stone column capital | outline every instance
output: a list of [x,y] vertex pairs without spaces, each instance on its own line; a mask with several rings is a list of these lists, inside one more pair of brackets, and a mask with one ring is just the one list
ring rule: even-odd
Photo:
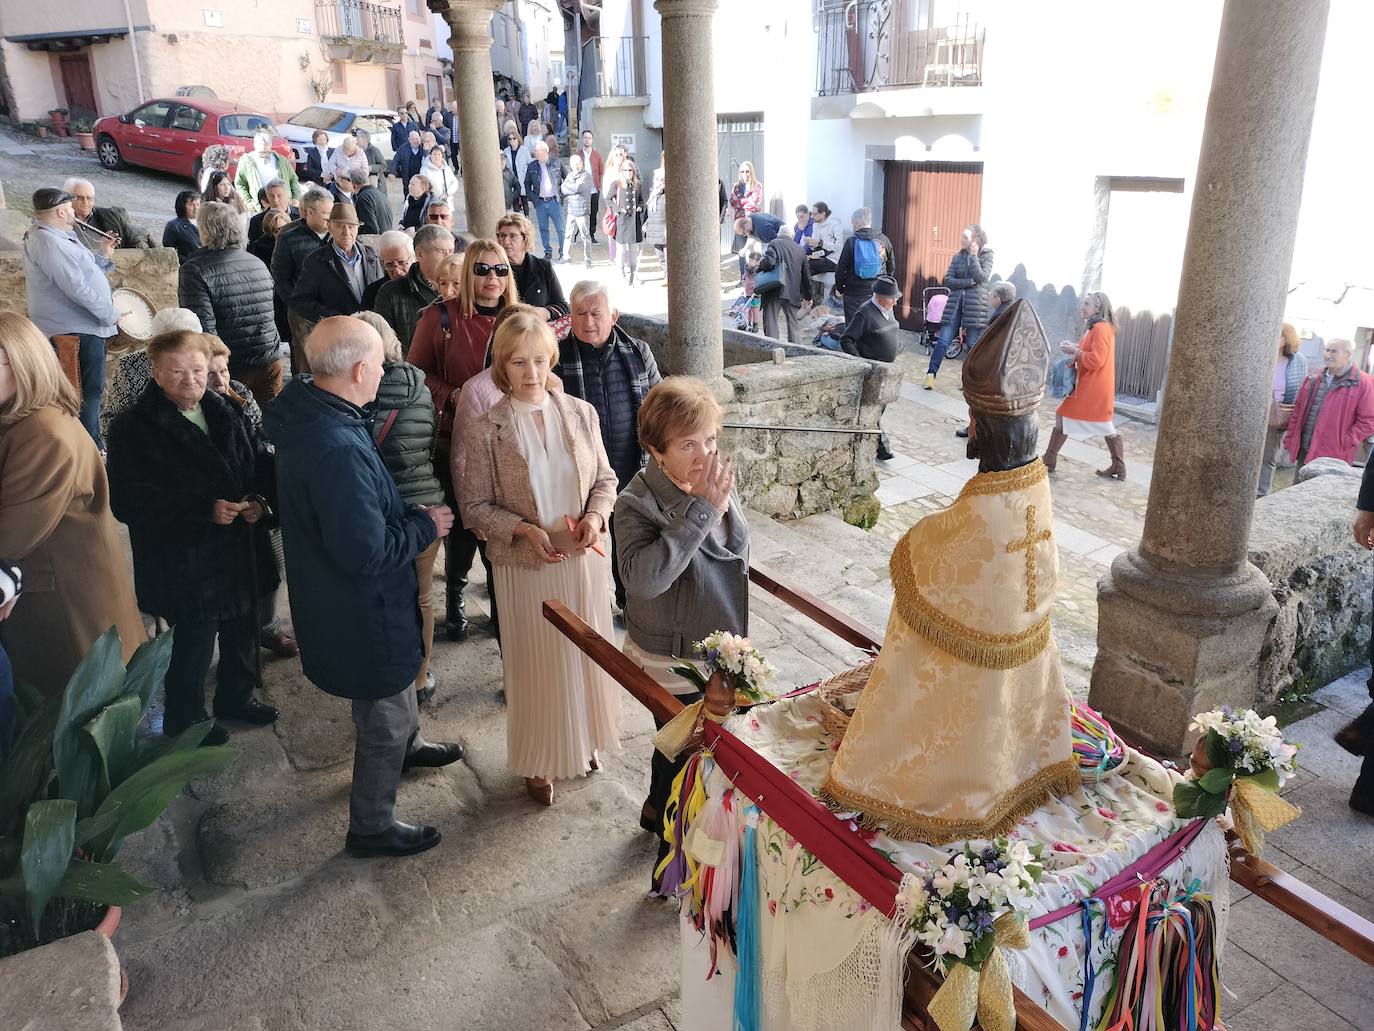
[[450,46],[456,51],[480,50],[489,52],[493,44],[490,28],[491,18],[503,5],[501,0],[450,0],[449,6],[440,13],[450,29],[451,35]]
[[662,19],[685,17],[711,17],[718,8],[717,0],[655,0],[654,7]]

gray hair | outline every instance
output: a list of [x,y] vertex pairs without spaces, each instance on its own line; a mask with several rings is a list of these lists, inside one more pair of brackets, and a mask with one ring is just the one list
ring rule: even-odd
[[217,250],[243,246],[244,241],[243,225],[237,212],[226,203],[210,201],[201,204],[197,214],[197,224],[202,244],[206,249]]
[[600,296],[605,299],[607,306],[612,305],[608,284],[594,280],[581,280],[576,283],[569,294],[569,305],[576,305],[587,299]]
[[151,320],[150,331],[152,338],[168,333],[182,331],[197,333],[203,332],[203,328],[198,316],[190,309],[179,307],[165,307],[156,311]]
[[333,195],[328,191],[316,185],[312,185],[304,191],[300,208],[313,210],[323,204],[333,205],[334,201]]
[[353,131],[361,146],[364,141],[370,142],[371,136],[370,131],[360,128]]
[[353,168],[348,171],[348,179],[353,185],[360,186],[366,184],[370,177],[369,171],[364,169]]
[[264,192],[275,188],[288,189],[287,185],[283,179],[275,178],[266,183],[262,188]]
[[78,177],[69,177],[63,182],[62,187],[63,191],[69,193],[73,193],[77,187],[89,187],[94,195],[95,185],[90,181],[86,179]]
[[534,154],[538,154],[542,150],[546,157],[549,153],[549,148],[547,142],[542,139],[536,141],[533,147]]
[[401,247],[408,257],[413,257],[414,247],[411,237],[402,230],[388,230],[380,235],[378,242],[378,252],[395,247]]
[[871,208],[865,207],[854,210],[851,216],[851,223],[855,229],[866,228],[870,228],[872,225],[873,214]]
[[440,241],[446,239],[452,241],[451,231],[444,226],[436,224],[427,224],[418,228],[415,233],[413,245],[415,251],[432,249]]
[[403,361],[402,345],[395,331],[381,314],[370,311],[357,312],[354,317],[366,322],[375,329],[382,338],[385,363],[395,363]]
[[992,285],[989,292],[991,300],[996,303],[1010,303],[1015,300],[1017,291],[1014,284],[1006,280],[1001,280]]
[[515,120],[506,120],[502,127],[504,133],[508,135],[514,132],[518,131],[518,126]]
[[347,375],[357,363],[368,359],[373,345],[372,334],[361,332],[363,326],[373,327],[355,315],[350,318],[350,329],[337,337],[332,346],[316,346],[319,323],[306,339],[306,354],[311,372],[317,376],[334,377]]

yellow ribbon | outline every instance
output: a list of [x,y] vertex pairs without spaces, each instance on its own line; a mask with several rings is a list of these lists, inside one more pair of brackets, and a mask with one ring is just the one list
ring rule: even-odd
[[656,749],[671,760],[676,758],[690,743],[699,722],[703,717],[717,723],[724,723],[728,716],[716,716],[705,708],[704,700],[699,700],[686,706],[657,732],[653,740]]
[[1007,912],[997,919],[993,926],[995,946],[979,970],[958,962],[946,975],[944,982],[931,1000],[927,1011],[941,1031],[968,1031],[976,1016],[983,1031],[1014,1031],[1016,1025],[1012,984],[1006,962],[998,948],[1026,949],[1030,943],[1028,926],[1023,915]]
[[1232,815],[1236,832],[1244,848],[1253,855],[1260,856],[1264,846],[1266,833],[1279,829],[1301,815],[1301,810],[1284,800],[1280,795],[1257,784],[1247,777],[1234,780],[1231,801]]

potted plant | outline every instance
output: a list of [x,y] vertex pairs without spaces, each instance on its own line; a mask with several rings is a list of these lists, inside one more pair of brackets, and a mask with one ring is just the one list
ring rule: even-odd
[[40,122],[35,125],[35,136],[40,139],[45,139],[48,134],[48,128],[46,124]]
[[69,135],[68,122],[68,117],[69,111],[65,108],[53,108],[48,113],[54,130],[60,136],[65,137]]
[[0,766],[0,957],[92,928],[111,934],[119,919],[119,908],[153,891],[114,863],[124,840],[151,825],[189,781],[223,770],[238,754],[230,747],[198,747],[213,724],[206,720],[172,739],[141,740],[136,731],[164,678],[170,658],[171,632],[143,644],[124,667],[118,633],[113,627],[96,641],[60,696],[40,701],[32,693],[22,696],[20,730]]
[[71,131],[84,151],[94,151],[95,147],[92,131],[93,126],[91,120],[82,118],[71,123]]

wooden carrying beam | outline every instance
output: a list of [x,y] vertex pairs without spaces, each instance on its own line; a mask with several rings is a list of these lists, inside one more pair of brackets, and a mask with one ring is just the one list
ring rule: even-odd
[[841,612],[811,593],[780,578],[765,566],[751,562],[749,572],[750,580],[769,594],[779,599],[851,645],[872,652],[881,650],[884,634]]

